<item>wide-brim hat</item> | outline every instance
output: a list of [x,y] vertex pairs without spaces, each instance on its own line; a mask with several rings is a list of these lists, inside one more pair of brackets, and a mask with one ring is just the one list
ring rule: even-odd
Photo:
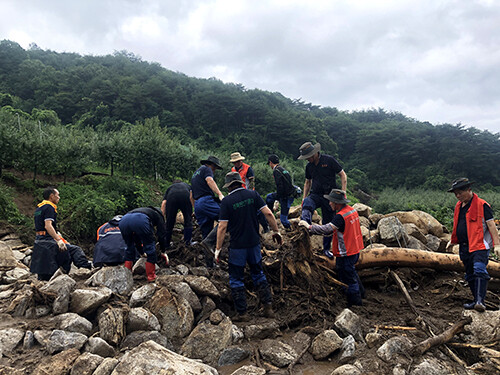
[[323,197],[334,203],[345,204],[349,203],[351,201],[346,198],[346,194],[343,190],[337,189],[332,189],[330,193],[327,195],[323,195]]
[[300,160],[307,159],[311,157],[321,150],[321,146],[319,142],[314,145],[313,146],[312,142],[305,142],[299,149],[300,156],[299,154],[298,160]]
[[200,161],[201,164],[205,164],[210,163],[214,165],[217,169],[222,169],[221,163],[219,159],[217,157],[213,156],[208,156],[208,158]]
[[230,172],[226,174],[225,179],[225,184],[223,187],[223,188],[227,188],[233,184],[235,184],[237,183],[241,185],[243,184],[243,182],[239,173],[237,172]]
[[463,178],[459,178],[453,181],[450,189],[448,189],[448,192],[453,192],[456,190],[462,190],[470,187],[473,183],[467,178],[461,177]]
[[234,152],[236,153],[232,153],[230,157],[230,161],[231,163],[243,160],[245,160],[245,156],[244,158],[239,152]]

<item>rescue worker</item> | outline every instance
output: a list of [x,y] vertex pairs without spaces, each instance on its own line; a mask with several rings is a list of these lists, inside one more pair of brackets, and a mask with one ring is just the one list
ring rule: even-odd
[[312,234],[327,236],[332,236],[332,250],[333,254],[336,258],[336,271],[340,281],[348,285],[345,291],[349,308],[351,305],[362,305],[362,296],[364,296],[364,289],[357,273],[355,269],[355,265],[359,258],[359,253],[364,247],[363,239],[358,214],[356,210],[347,204],[350,202],[346,197],[346,193],[338,189],[332,189],[328,195],[324,195],[324,198],[328,200],[332,210],[337,212],[330,223],[322,225],[312,225],[304,220],[299,221],[299,226],[305,227]]
[[60,199],[59,191],[53,187],[48,187],[42,192],[43,200],[37,207],[34,214],[34,219],[36,235],[30,267],[30,272],[38,274],[38,279],[48,281],[60,266],[66,273],[70,271],[72,262],[79,268],[86,268],[91,269],[91,264],[80,247],[70,244],[62,237],[57,228],[57,205]]
[[480,312],[484,312],[486,308],[484,302],[486,294],[488,282],[490,278],[486,268],[488,261],[489,251],[493,249],[500,251],[500,244],[499,235],[493,219],[493,212],[489,204],[472,192],[471,187],[472,183],[466,178],[459,178],[454,180],[451,187],[447,192],[453,192],[458,200],[454,210],[454,216],[452,236],[448,248],[454,244],[459,244],[459,256],[465,267],[465,278],[473,295],[474,301],[463,305],[465,309],[474,309]]
[[[218,169],[222,169],[221,164],[218,158],[210,155],[207,159],[199,161],[202,165],[193,175],[191,182],[192,195],[194,200],[194,210],[197,221],[200,227],[203,239],[205,239],[213,229],[214,225],[214,221],[218,220],[220,207],[220,202],[224,197],[217,185],[214,179],[214,172]],[[214,266],[213,261],[213,256],[210,252],[207,246],[199,245],[203,250],[207,267],[211,268]],[[214,193],[218,197],[214,198]]]
[[180,180],[174,180],[172,185],[166,190],[161,206],[161,210],[166,220],[166,242],[170,248],[173,230],[176,220],[178,209],[182,212],[184,223],[184,228],[183,232],[184,238],[184,242],[187,246],[192,244],[192,231],[193,233],[192,217],[194,201],[190,185]]
[[[233,165],[231,171],[239,173],[241,178],[243,182],[244,187],[248,189],[255,190],[255,177],[254,172],[251,166],[242,161],[246,159],[239,152],[235,152],[231,154],[230,161]],[[258,220],[263,229],[264,234],[265,233],[269,232],[269,227],[267,221],[262,213],[259,210],[258,215]]]
[[276,186],[276,192],[270,193],[266,196],[266,203],[271,211],[276,200],[279,202],[281,207],[280,212],[280,220],[284,227],[287,231],[291,230],[291,225],[288,219],[288,213],[294,199],[292,196],[295,190],[290,173],[280,165],[278,155],[273,154],[268,157],[268,164],[273,171],[273,175]]
[[[335,158],[326,154],[320,154],[321,146],[319,142],[314,145],[310,142],[306,142],[299,149],[300,155],[298,159],[308,161],[305,172],[305,180],[303,192],[301,219],[311,224],[313,214],[315,209],[321,208],[322,216],[322,224],[326,224],[330,223],[334,215],[328,200],[324,198],[325,193],[327,196],[331,190],[337,188],[336,181],[336,176],[340,176],[342,190],[346,192],[347,181],[347,177],[342,167]],[[324,237],[323,244],[324,254],[330,258],[334,258],[332,252],[330,251],[331,237]]]
[[234,304],[238,315],[234,320],[239,321],[246,321],[250,318],[247,312],[246,291],[244,283],[244,272],[246,263],[248,262],[252,279],[260,300],[264,306],[264,316],[269,317],[274,317],[271,291],[262,267],[262,257],[260,248],[259,225],[257,219],[257,212],[262,211],[273,231],[272,239],[279,244],[283,243],[274,216],[257,192],[242,187],[243,182],[238,172],[229,172],[225,177],[225,183],[224,188],[228,189],[229,195],[222,200],[220,214],[215,255],[216,262],[218,262],[226,231],[229,230],[230,235],[229,256],[229,283]]
[[135,259],[136,245],[142,245],[142,252],[146,254],[147,258],[145,265],[147,278],[148,282],[153,282],[156,278],[155,270],[157,261],[156,244],[154,229],[156,226],[156,235],[158,239],[162,257],[168,265],[168,258],[165,253],[167,246],[166,237],[165,222],[160,209],[153,207],[143,207],[132,210],[122,217],[119,223],[119,228],[127,247],[125,254],[125,267],[132,270]]
[[105,265],[114,266],[125,263],[124,262],[127,246],[121,234],[119,223],[121,221],[122,215],[117,215],[97,229],[97,241],[94,247],[93,260],[94,267],[101,267]]

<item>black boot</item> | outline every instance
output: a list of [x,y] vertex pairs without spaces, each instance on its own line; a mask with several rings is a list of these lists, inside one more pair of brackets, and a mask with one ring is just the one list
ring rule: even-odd
[[357,272],[356,273],[357,280],[358,282],[360,295],[362,299],[365,299],[366,297],[366,291]]
[[270,287],[266,279],[263,282],[259,283],[256,287],[258,295],[260,300],[263,305],[267,305],[272,303],[272,297]]
[[475,279],[473,279],[467,282],[471,291],[472,295],[474,299],[473,301],[469,303],[465,303],[463,306],[463,308],[467,310],[473,310],[476,303],[476,297],[475,299],[476,293],[476,289],[475,285],[476,285]]
[[484,312],[486,309],[484,302],[486,294],[488,282],[488,280],[481,278],[477,278],[476,281],[476,296],[475,294],[476,302],[474,306],[474,309],[479,312]]
[[246,291],[245,287],[240,287],[236,288],[231,288],[231,293],[233,300],[234,305],[236,310],[238,314],[234,320],[239,321],[246,321],[248,316],[247,312]]

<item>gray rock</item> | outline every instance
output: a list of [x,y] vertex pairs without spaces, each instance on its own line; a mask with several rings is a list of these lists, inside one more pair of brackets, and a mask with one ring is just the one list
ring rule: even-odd
[[151,340],[142,344],[128,352],[123,356],[120,362],[115,368],[111,375],[119,375],[142,374],[147,367],[147,374],[171,374],[198,375],[202,374],[207,375],[217,375],[218,373],[216,369],[202,363],[189,359],[169,350]]
[[362,373],[356,366],[348,364],[341,366],[334,370],[331,374],[332,375],[361,375]]
[[232,373],[230,374],[233,375],[264,375],[266,374],[266,370],[262,368],[251,365],[248,365],[241,367]]
[[233,324],[232,327],[231,333],[232,339],[232,344],[236,344],[242,341],[244,337],[244,335],[243,331]]
[[403,336],[397,336],[391,338],[384,343],[376,352],[378,357],[387,362],[389,362],[396,359],[397,355],[408,351],[412,346],[411,341],[407,338]]
[[147,284],[141,287],[132,293],[129,303],[130,307],[134,307],[142,305],[151,299],[151,298],[154,294],[156,290],[156,285],[152,283],[151,284]]
[[71,348],[53,356],[48,356],[42,359],[42,361],[34,370],[30,375],[44,375],[48,374],[53,375],[68,375],[70,371],[75,360],[80,356],[80,352],[75,348]]
[[34,293],[31,286],[25,285],[22,289],[16,292],[16,296],[9,305],[8,309],[13,317],[20,317],[25,316],[28,318],[32,318],[34,314]]
[[270,321],[262,324],[252,325],[248,325],[243,328],[245,336],[248,340],[257,339],[275,338],[280,334],[278,322],[274,321]]
[[340,349],[341,352],[339,360],[340,363],[346,363],[354,359],[355,357],[356,346],[354,336],[350,335],[343,339],[342,345]]
[[45,285],[40,289],[44,292],[48,292],[55,293],[57,296],[53,303],[53,310],[54,314],[59,314],[67,312],[69,304],[71,291],[73,290],[77,282],[68,275],[61,275],[57,277],[52,279]]
[[471,334],[470,343],[477,344],[485,344],[500,340],[500,326],[497,324],[500,320],[500,310],[492,311],[486,311],[482,313],[478,313],[473,310],[464,310],[464,316],[471,316],[472,320],[471,324],[465,326],[465,331]]
[[215,325],[219,324],[224,318],[225,320],[226,316],[221,310],[217,309],[211,313],[209,318],[211,323]]
[[0,353],[4,354],[9,353],[24,339],[25,333],[23,330],[14,328],[9,328],[0,330]]
[[427,247],[431,250],[435,252],[446,252],[446,249],[447,241],[443,239],[437,237],[431,234],[427,234],[426,236],[427,242]]
[[71,370],[70,375],[92,375],[95,369],[102,363],[104,359],[98,355],[90,353],[84,353],[78,357],[75,361]]
[[310,351],[313,356],[315,360],[319,360],[327,358],[331,354],[337,350],[342,346],[343,340],[339,336],[336,331],[332,330],[326,330],[314,338],[311,346]]
[[212,298],[220,298],[220,294],[218,290],[208,278],[201,276],[188,275],[184,277],[184,278],[194,292],[198,295],[204,296],[208,296]]
[[58,327],[61,330],[69,332],[78,332],[83,334],[89,336],[91,332],[93,327],[91,322],[77,314],[73,313],[66,313],[55,317],[52,320]]
[[416,366],[410,373],[410,375],[447,375],[451,374],[455,372],[453,368],[449,367],[443,362],[431,357],[425,359]]
[[115,351],[113,347],[109,345],[106,341],[99,337],[90,337],[87,342],[84,348],[84,351],[87,352],[98,355],[102,357],[114,357]]
[[17,267],[13,269],[6,272],[5,273],[3,277],[3,281],[8,284],[14,283],[19,280],[23,279],[27,279],[30,275],[30,271],[28,269],[24,268]]
[[13,252],[10,245],[8,244],[4,241],[0,241],[0,271],[7,271],[14,268],[19,264],[13,254]]
[[181,296],[175,296],[169,292],[167,288],[162,288],[157,290],[148,305],[149,310],[157,317],[161,327],[161,333],[165,335],[169,339],[186,337],[191,332],[194,322],[194,317],[193,312],[189,303],[186,299]]
[[97,272],[89,279],[87,283],[92,286],[104,286],[110,289],[113,293],[125,295],[129,295],[132,290],[133,286],[133,280],[132,273],[126,267],[119,265],[121,266],[109,267],[105,267],[101,269]]
[[125,340],[121,343],[121,350],[129,348],[131,349],[136,347],[143,343],[151,340],[164,347],[170,350],[173,350],[173,346],[171,342],[163,335],[157,331],[135,331],[130,334],[126,336]]
[[109,288],[103,287],[88,289],[78,289],[74,290],[71,294],[71,298],[70,311],[71,311],[80,315],[87,315],[93,312],[98,308],[108,301],[112,294],[112,292]]
[[360,226],[369,230],[371,225],[371,223],[369,219],[365,217],[361,216],[359,216],[359,218]]
[[176,284],[172,285],[171,290],[175,291],[176,293],[186,299],[195,313],[199,312],[202,310],[202,306],[198,297],[187,283],[183,282],[181,282]]
[[233,347],[229,347],[225,349],[220,356],[218,362],[218,366],[224,366],[236,364],[242,361],[250,356],[251,352],[240,347],[234,346]]
[[60,330],[53,330],[49,337],[46,344],[46,348],[50,355],[52,354],[72,348],[81,349],[86,342],[88,338],[84,335],[80,333],[74,332],[67,332]]
[[50,314],[51,310],[51,307],[44,305],[38,305],[36,306],[35,307],[35,317],[38,318],[45,316]]
[[78,281],[79,280],[86,280],[90,278],[92,274],[92,270],[85,268],[77,268],[73,265],[68,275],[74,279]]
[[50,336],[52,333],[52,331],[48,330],[35,330],[34,333],[34,337],[36,341],[37,342],[41,345],[45,347],[47,346],[48,340]]
[[191,270],[190,270],[193,275],[198,276],[203,276],[208,278],[210,275],[210,274],[207,268],[203,266],[199,267],[192,267]]
[[199,316],[209,316],[209,314],[217,308],[216,304],[215,303],[210,297],[206,296],[203,296],[201,300],[202,310],[199,314]]
[[189,273],[189,269],[186,265],[180,264],[175,267],[175,268],[179,273],[179,274],[183,275],[183,276],[188,274]]
[[357,211],[359,216],[362,217],[369,218],[371,214],[372,210],[372,208],[364,204],[360,203],[355,203],[352,207]]
[[23,349],[28,350],[32,348],[35,344],[35,340],[34,333],[31,331],[26,331],[23,342]]
[[335,321],[334,326],[339,332],[345,336],[352,335],[355,339],[359,341],[363,341],[363,336],[362,327],[363,323],[360,317],[349,309],[346,308],[337,316]]
[[378,223],[377,227],[379,232],[381,242],[388,245],[393,244],[399,243],[403,244],[408,241],[408,237],[400,220],[395,216],[390,216],[381,219]]
[[369,348],[375,347],[376,346],[381,343],[381,342],[383,339],[382,335],[380,333],[376,332],[371,332],[366,335],[365,340],[368,347]]
[[12,254],[17,261],[21,261],[25,258],[26,254],[25,253],[18,250],[12,250]]
[[156,316],[144,308],[132,308],[128,314],[127,331],[128,333],[141,330],[146,331],[160,331],[161,327]]
[[401,364],[398,364],[393,368],[392,375],[407,375],[407,372]]
[[408,236],[413,237],[420,241],[421,243],[426,244],[427,242],[427,238],[417,226],[413,223],[404,223],[403,226]]
[[307,348],[310,346],[312,340],[310,336],[307,334],[303,332],[299,331],[299,332],[295,333],[292,338],[291,345],[293,348],[297,353],[301,353]]
[[260,352],[263,358],[263,359],[278,367],[284,367],[289,365],[297,356],[297,354],[293,348],[289,345],[282,342],[278,340],[270,339],[266,339],[261,343]]
[[99,329],[100,333],[100,337],[110,344],[115,346],[122,341],[126,334],[125,331],[124,313],[123,309],[110,307],[105,310],[99,314],[98,319]]
[[409,236],[406,245],[403,244],[403,247],[404,246],[411,249],[423,250],[425,251],[429,249],[420,241],[417,238]]
[[96,369],[93,374],[94,375],[110,375],[119,362],[117,359],[113,358],[105,358],[101,363]]
[[216,365],[218,359],[221,354],[232,342],[232,321],[227,317],[217,325],[213,325],[209,323],[202,323],[195,327],[194,329],[185,341],[180,350],[180,354],[192,358],[200,359],[209,364]]

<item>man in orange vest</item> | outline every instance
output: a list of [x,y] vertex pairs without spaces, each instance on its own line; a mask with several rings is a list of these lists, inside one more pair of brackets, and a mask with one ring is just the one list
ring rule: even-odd
[[472,192],[471,187],[472,183],[466,178],[460,178],[453,181],[452,185],[448,192],[453,192],[458,200],[454,212],[454,219],[452,236],[448,247],[454,244],[459,244],[459,256],[465,267],[465,279],[468,283],[471,291],[474,298],[473,302],[464,304],[464,309],[474,309],[480,312],[485,312],[484,298],[486,294],[488,282],[490,278],[486,268],[488,261],[489,251],[495,247],[495,251],[500,248],[500,242],[498,232],[493,219],[493,212],[489,204]]
[[347,204],[351,201],[346,198],[346,194],[343,190],[337,189],[332,189],[328,195],[323,195],[329,202],[330,207],[337,213],[330,223],[322,225],[312,225],[303,219],[298,224],[308,229],[311,234],[327,236],[332,236],[332,246],[331,250],[336,259],[336,268],[337,274],[340,280],[349,286],[345,291],[349,308],[351,305],[362,305],[362,297],[364,297],[364,288],[355,269],[355,265],[359,258],[359,253],[364,247],[358,214],[356,210]]

